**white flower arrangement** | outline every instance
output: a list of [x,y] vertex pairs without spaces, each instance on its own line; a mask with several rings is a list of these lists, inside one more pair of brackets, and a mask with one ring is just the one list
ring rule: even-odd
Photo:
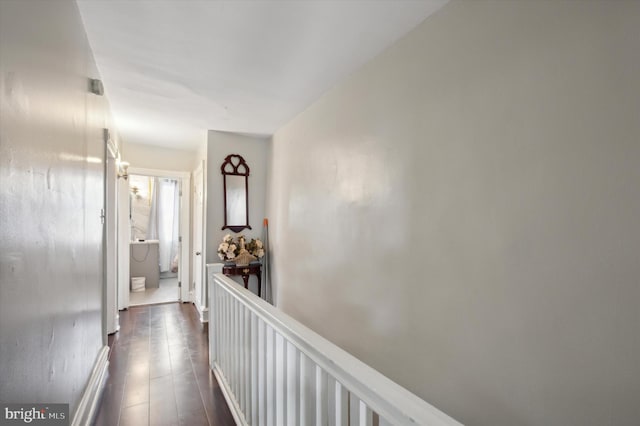
[[265,254],[265,250],[263,242],[259,239],[252,239],[247,244],[246,239],[243,235],[238,236],[236,243],[230,234],[226,234],[224,237],[217,250],[219,258],[224,261],[232,261],[239,255],[241,250],[243,247],[252,255],[259,259],[261,259]]

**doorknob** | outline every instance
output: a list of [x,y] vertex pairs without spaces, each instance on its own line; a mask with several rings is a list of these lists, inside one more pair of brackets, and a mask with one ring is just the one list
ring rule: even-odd
[[201,255],[201,252],[197,252],[195,253],[197,256]]

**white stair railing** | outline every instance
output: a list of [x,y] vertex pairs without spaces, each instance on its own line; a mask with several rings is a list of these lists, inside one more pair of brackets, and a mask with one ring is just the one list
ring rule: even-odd
[[461,425],[453,419],[253,294],[209,266],[208,275],[210,301],[209,336],[211,366],[237,423],[243,425],[283,426],[318,425],[380,426],[387,425]]

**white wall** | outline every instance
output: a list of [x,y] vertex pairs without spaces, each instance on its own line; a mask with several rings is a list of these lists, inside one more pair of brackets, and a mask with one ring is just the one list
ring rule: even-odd
[[199,145],[195,153],[195,162],[192,169],[196,169],[198,166],[202,161],[206,161],[207,157],[208,144],[208,140],[204,140],[202,144]]
[[197,153],[192,151],[140,144],[129,141],[125,141],[123,152],[123,160],[129,162],[132,167],[163,170],[191,172],[195,167]]
[[[263,228],[263,220],[265,216],[265,206],[267,171],[267,165],[270,142],[268,138],[243,135],[209,130],[207,156],[207,191],[206,224],[207,228],[206,237],[206,263],[214,263],[221,262],[217,254],[217,248],[222,240],[223,236],[229,233],[235,237],[242,234],[249,238],[262,238]],[[228,229],[223,231],[224,215],[223,181],[220,167],[228,154],[238,154],[242,156],[250,167],[249,186],[249,225],[253,228],[250,230],[246,229],[240,233],[234,233]],[[254,276],[250,280],[250,289],[257,292],[257,284]],[[241,278],[237,277],[240,283]]]
[[99,78],[75,0],[51,2],[0,2],[0,401],[21,403],[46,402],[70,403],[70,412],[74,413],[103,343],[102,328],[103,278],[102,259],[102,228],[100,210],[103,206],[104,147],[103,129],[111,126],[107,98],[88,93],[88,78]]
[[270,167],[269,206],[274,276],[279,307],[462,422],[472,425],[633,425],[640,421],[640,225],[640,48],[640,2],[580,1],[528,2],[488,1],[453,1],[397,43],[332,90],[274,135]]

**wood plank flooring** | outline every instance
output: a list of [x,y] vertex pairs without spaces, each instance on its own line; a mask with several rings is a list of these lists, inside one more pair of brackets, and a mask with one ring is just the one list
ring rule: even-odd
[[207,325],[199,322],[195,308],[190,304],[170,303],[166,304],[131,307],[128,311],[120,311],[120,331],[109,337],[110,353],[109,377],[97,416],[96,425],[103,426],[149,425],[153,426],[176,425],[235,425],[234,421],[217,382],[208,365],[208,336]]

